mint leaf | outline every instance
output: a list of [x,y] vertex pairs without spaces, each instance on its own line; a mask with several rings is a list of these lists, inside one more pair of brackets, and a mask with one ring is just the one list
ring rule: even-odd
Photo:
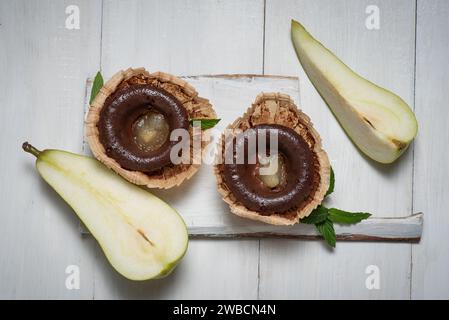
[[[336,243],[336,235],[333,223],[346,224],[355,224],[371,216],[371,214],[363,212],[349,212],[334,208],[329,209],[321,205],[319,205],[309,216],[300,220],[301,223],[314,224],[319,233],[322,235],[328,245],[335,249]],[[325,196],[329,195],[334,191],[335,179],[333,168],[331,167],[329,188],[328,189]]]
[[318,231],[323,237],[327,243],[327,244],[333,248],[335,248],[336,244],[336,236],[333,224],[331,220],[327,219],[322,222],[315,225]]
[[194,125],[194,122],[201,122],[201,129],[204,130],[209,129],[215,126],[221,119],[191,119],[190,122],[191,125]]
[[103,78],[100,72],[101,71],[98,71],[94,79],[93,85],[92,86],[89,104],[92,104],[92,102],[95,98],[98,93],[103,86],[104,83]]
[[331,221],[335,223],[346,224],[354,224],[366,219],[371,216],[371,214],[363,212],[349,212],[341,210],[334,208],[332,208],[328,210],[329,215],[328,217]]
[[326,220],[328,216],[328,209],[323,206],[319,205],[316,209],[314,209],[310,215],[302,219],[301,218],[301,223],[312,224],[317,224],[322,222]]
[[332,167],[331,166],[330,178],[330,182],[329,187],[325,195],[326,196],[332,193],[333,193],[334,189],[335,181],[335,177],[334,172]]

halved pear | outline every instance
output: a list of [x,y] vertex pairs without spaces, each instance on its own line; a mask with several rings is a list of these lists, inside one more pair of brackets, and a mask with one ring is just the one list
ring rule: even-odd
[[73,209],[99,243],[107,258],[114,268],[125,277],[132,280],[144,280],[163,277],[171,272],[186,252],[188,244],[188,235],[185,223],[178,213],[166,203],[150,193],[130,183],[123,179],[96,160],[92,158],[58,150],[48,150],[40,151],[25,142],[22,149],[37,156],[36,165],[37,169],[42,177]]
[[292,20],[291,27],[292,40],[299,59],[309,78],[328,105],[348,135],[361,151],[371,158],[382,163],[390,163],[396,160],[406,149],[417,134],[418,125],[414,114],[408,105],[397,95],[368,81],[353,71],[330,51],[310,35],[308,31],[297,21]]

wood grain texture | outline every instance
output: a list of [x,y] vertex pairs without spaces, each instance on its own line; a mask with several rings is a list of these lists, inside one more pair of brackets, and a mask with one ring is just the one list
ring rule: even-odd
[[[303,71],[293,49],[290,38],[290,18],[297,19],[318,39],[359,73],[378,84],[386,87],[397,93],[409,103],[413,103],[415,6],[413,1],[375,1],[380,8],[381,30],[368,30],[365,26],[365,8],[373,2],[356,0],[346,1],[281,1],[267,0],[266,9],[265,62],[265,73],[293,75],[300,75],[301,107],[311,118],[321,135],[336,175],[336,188],[329,200],[332,206],[348,210],[372,212],[376,217],[411,214],[412,200],[412,153],[410,149],[396,164],[388,166],[376,164],[364,157],[349,140]],[[323,244],[310,242],[263,240],[261,244],[260,273],[260,298],[408,298],[410,294],[410,244],[376,244],[342,243],[333,252],[323,249]],[[376,265],[380,268],[381,282],[380,290],[369,290],[365,287],[366,267],[370,265]]]
[[[100,25],[97,19],[101,14],[100,1],[88,1],[78,3],[81,13],[80,30],[69,30],[64,27],[66,18],[65,8],[73,2],[63,1],[0,1],[0,67],[2,71],[0,78],[0,126],[2,130],[0,141],[2,148],[0,159],[0,198],[2,218],[0,237],[1,248],[0,267],[0,298],[91,298],[93,290],[93,265],[95,254],[95,243],[90,239],[83,239],[77,231],[78,220],[70,208],[43,182],[34,168],[34,160],[21,151],[21,143],[28,139],[41,148],[60,148],[77,152],[81,150],[82,115],[78,112],[84,95],[84,79],[98,69],[100,46]],[[66,290],[66,267],[73,264],[80,266],[81,286],[79,290]]]
[[[414,170],[412,164],[412,148],[396,165],[385,167],[373,164],[356,151],[306,77],[294,53],[289,36],[290,17],[298,19],[319,39],[359,73],[399,94],[409,103],[413,104],[415,1],[321,0],[266,0],[265,39],[265,55],[263,51],[264,0],[232,1],[87,1],[16,0],[0,2],[0,126],[3,130],[0,141],[3,151],[0,155],[0,198],[2,218],[0,237],[0,298],[256,298],[449,298],[447,271],[449,257],[446,236],[449,220],[445,213],[448,206],[448,155],[446,146],[449,136],[446,122],[448,111],[446,99],[448,78],[447,57],[449,53],[448,31],[449,2],[445,0],[418,0],[416,56],[416,112],[420,127],[416,142]],[[265,240],[261,242],[260,267],[257,240],[192,240],[189,252],[179,267],[168,279],[132,284],[113,271],[92,239],[80,236],[76,228],[78,221],[71,211],[37,175],[30,158],[20,150],[20,144],[27,138],[37,146],[61,148],[81,152],[82,115],[80,111],[85,79],[95,74],[100,65],[106,78],[121,67],[144,66],[177,74],[262,73],[300,76],[301,82],[301,106],[311,117],[322,136],[337,174],[336,190],[329,203],[345,209],[373,211],[377,217],[410,214],[413,210],[426,212],[423,240],[411,250],[409,244],[340,243],[334,252],[327,250],[324,243],[293,240]],[[65,6],[76,3],[81,9],[81,30],[64,30]],[[367,31],[364,25],[366,5],[377,4],[381,11],[381,30]],[[81,267],[81,290],[66,290],[64,269],[71,263]],[[365,286],[365,268],[372,264],[380,267],[381,289],[369,291]]]
[[102,69],[106,78],[118,70],[134,66],[146,66],[150,72],[158,70],[179,75],[229,73],[261,73],[263,64],[263,0],[231,1],[184,0],[178,1],[104,1],[103,23],[104,27],[103,42]]
[[[118,70],[132,66],[144,66],[150,71],[160,70],[177,75],[190,74],[235,73],[261,73],[263,62],[263,0],[242,1],[236,0],[229,1],[185,0],[181,1],[104,1],[103,12],[102,72],[106,79]],[[258,266],[258,242],[254,240],[234,241],[215,241],[199,240],[190,242],[189,250],[180,265],[169,278],[148,283],[130,283],[113,272],[103,256],[99,256],[95,270],[95,297],[100,299],[107,298],[195,298],[257,298]],[[189,202],[192,197],[193,184],[200,185],[202,175],[208,174],[207,168],[203,168],[193,179],[183,185],[170,195],[160,193],[161,198],[168,200],[176,209],[183,202],[187,202],[193,213],[197,216],[199,204]],[[211,198],[211,202],[219,202],[217,198]],[[207,89],[197,88],[200,92]],[[218,204],[219,209],[224,204]],[[193,79],[190,83],[195,86]]]
[[447,239],[447,233],[449,226],[449,216],[447,212],[449,205],[449,154],[448,150],[449,132],[448,122],[449,116],[448,96],[449,80],[449,65],[447,61],[449,54],[449,1],[418,1],[417,14],[416,97],[416,113],[419,123],[419,136],[415,147],[414,186],[414,208],[420,210],[426,210],[433,213],[426,218],[425,228],[421,245],[413,245],[412,299],[449,299],[449,279],[447,275],[449,268],[449,243]]

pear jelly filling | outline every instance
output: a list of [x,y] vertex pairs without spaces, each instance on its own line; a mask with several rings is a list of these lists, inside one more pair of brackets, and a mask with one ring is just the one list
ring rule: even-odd
[[150,152],[159,149],[167,140],[169,136],[170,130],[169,125],[164,115],[160,113],[153,111],[149,111],[138,118],[134,123],[132,127],[132,132],[133,140],[140,150],[146,152]]
[[259,164],[257,172],[257,176],[263,183],[267,188],[273,189],[278,188],[282,188],[286,183],[286,177],[287,173],[286,170],[286,166],[284,157],[280,154],[266,156],[258,153],[258,160]]

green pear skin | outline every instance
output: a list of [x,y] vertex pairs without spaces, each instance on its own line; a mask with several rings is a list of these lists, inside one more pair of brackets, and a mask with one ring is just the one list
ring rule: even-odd
[[372,83],[359,75],[352,70],[330,51],[314,38],[310,34],[299,22],[292,20],[291,25],[291,36],[294,47],[301,64],[312,83],[326,102],[349,137],[362,152],[372,159],[381,163],[392,163],[405,151],[417,134],[418,126],[414,113],[408,105],[397,95]]
[[131,280],[145,280],[164,277],[170,273],[185,254],[188,244],[188,235],[185,223],[178,213],[167,204],[155,196],[139,187],[134,185],[123,179],[96,160],[92,158],[58,150],[48,150],[40,151],[27,143],[23,143],[23,150],[36,156],[36,168],[42,177],[73,209],[98,242],[112,266],[122,275]]

